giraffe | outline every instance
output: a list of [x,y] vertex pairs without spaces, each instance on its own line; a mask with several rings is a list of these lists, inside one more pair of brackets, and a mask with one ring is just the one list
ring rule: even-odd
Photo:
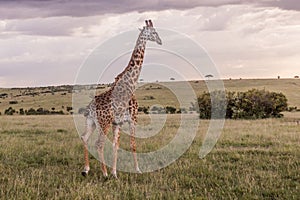
[[84,115],[86,118],[85,131],[81,136],[84,146],[84,156],[85,164],[82,173],[83,177],[87,175],[90,169],[88,155],[88,149],[87,142],[91,134],[97,129],[99,133],[98,138],[95,144],[101,165],[103,175],[106,177],[108,176],[103,152],[105,139],[111,126],[112,126],[113,138],[113,154],[112,175],[117,179],[116,165],[117,167],[117,155],[119,146],[120,132],[120,128],[124,122],[128,122],[130,133],[130,147],[133,155],[135,171],[141,173],[138,164],[136,151],[135,134],[135,129],[137,122],[138,106],[136,98],[134,94],[136,84],[142,68],[143,60],[147,40],[155,42],[161,46],[162,42],[158,34],[155,29],[151,20],[145,20],[146,25],[141,29],[129,62],[126,68],[116,77],[114,82],[109,90],[99,95],[96,95],[87,107]]

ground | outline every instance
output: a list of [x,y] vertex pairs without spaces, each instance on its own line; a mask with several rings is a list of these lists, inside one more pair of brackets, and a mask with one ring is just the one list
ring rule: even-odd
[[[0,171],[1,175],[0,180],[1,189],[0,194],[0,199],[166,199],[192,199],[196,198],[211,199],[297,199],[300,195],[300,176],[299,171],[300,167],[299,134],[300,126],[295,122],[298,118],[271,119],[251,121],[247,120],[227,120],[221,137],[212,152],[203,159],[200,159],[198,153],[208,126],[208,120],[200,121],[200,128],[194,141],[188,151],[172,164],[165,168],[150,173],[136,174],[119,172],[119,181],[112,178],[106,179],[102,176],[99,162],[91,156],[91,173],[86,177],[82,177],[80,173],[83,166],[83,147],[73,124],[71,115],[65,116],[1,116],[0,127],[1,138],[0,143]],[[166,126],[158,136],[138,142],[138,150],[142,151],[154,149],[164,145],[162,141],[168,142],[168,138],[178,129],[178,117],[171,115],[167,121]],[[121,144],[122,148],[129,148],[129,142],[126,136],[122,136]],[[145,115],[140,117],[141,122],[146,117]]]
[[[209,124],[209,120],[200,120],[199,129],[193,142],[188,150],[178,159],[169,166],[153,172],[138,174],[118,172],[118,181],[112,177],[105,179],[102,175],[99,162],[91,155],[91,173],[86,177],[81,177],[84,162],[83,157],[83,146],[75,127],[72,115],[37,115],[23,116],[15,114],[11,116],[4,115],[4,110],[9,106],[13,106],[16,110],[42,107],[49,109],[62,110],[67,114],[66,107],[72,106],[72,94],[69,87],[65,86],[60,88],[46,88],[0,89],[0,94],[7,93],[8,97],[0,99],[0,150],[0,199],[299,199],[300,193],[300,112],[286,112],[284,118],[278,119],[248,120],[226,120],[221,136],[212,152],[203,159],[199,159],[199,151]],[[284,93],[288,98],[290,106],[300,107],[299,95],[300,79],[274,80],[229,80],[225,81],[226,90],[243,91],[253,88],[264,89]],[[180,125],[180,115],[167,115],[166,124],[157,135],[146,139],[137,139],[137,152],[149,152],[163,147],[171,141]],[[137,94],[141,107],[156,104],[176,106],[176,102],[171,92],[152,83],[138,89]],[[127,134],[121,133],[121,148],[129,150],[129,139]],[[205,90],[205,82],[193,81],[192,85],[199,94]],[[138,120],[140,124],[147,124],[150,120],[149,115],[140,114]],[[17,100],[19,104],[11,104],[8,102]],[[32,94],[24,95],[24,90]],[[167,84],[179,84],[175,82]]]

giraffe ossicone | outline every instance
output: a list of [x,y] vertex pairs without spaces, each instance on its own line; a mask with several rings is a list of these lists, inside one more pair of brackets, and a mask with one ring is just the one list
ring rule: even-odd
[[101,94],[95,96],[87,107],[85,114],[86,119],[85,130],[81,136],[84,146],[84,152],[85,164],[83,172],[82,170],[82,175],[86,176],[90,169],[88,155],[88,140],[92,133],[97,129],[98,133],[98,138],[95,143],[100,161],[102,165],[102,172],[104,176],[108,176],[103,151],[104,153],[104,145],[106,137],[111,126],[113,131],[113,157],[112,172],[113,176],[117,178],[117,159],[120,135],[120,128],[124,122],[129,122],[130,138],[130,147],[132,151],[134,161],[134,165],[136,172],[141,173],[138,164],[135,139],[135,131],[137,122],[138,106],[134,92],[142,67],[146,45],[147,41],[155,42],[161,46],[162,42],[158,34],[155,29],[151,20],[145,20],[146,25],[142,28],[137,40],[129,62],[126,68],[116,77],[114,82],[109,90]]

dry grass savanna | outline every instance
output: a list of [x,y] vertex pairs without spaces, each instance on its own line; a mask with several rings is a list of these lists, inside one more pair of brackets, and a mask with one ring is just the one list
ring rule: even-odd
[[[17,112],[21,107],[25,110],[32,108],[37,109],[41,107],[51,111],[53,108],[57,111],[61,110],[68,115],[67,108],[72,106],[72,86],[61,86],[59,87],[24,88],[15,88],[11,89],[5,88],[0,88],[0,111],[3,115],[6,108],[13,107]],[[298,92],[300,88],[300,79],[256,79],[258,80],[250,79],[244,79],[240,80],[225,80],[224,83],[226,90],[235,91],[245,91],[253,88],[260,89],[264,89],[276,92],[282,92],[288,97],[289,106],[291,106],[300,108],[300,93]],[[155,104],[165,106],[174,106],[180,109],[175,95],[171,91],[167,89],[168,85],[172,85],[173,88],[178,88],[179,94],[185,94],[185,89],[180,82],[175,81],[166,83],[162,87],[161,83],[145,83],[137,89],[136,93],[138,98],[139,106],[151,106]],[[191,81],[190,84],[197,96],[204,91],[207,91],[205,81]],[[91,89],[87,88],[79,90],[79,94],[89,97],[95,93],[100,93],[108,88],[105,86],[101,86],[96,89]],[[88,103],[91,98],[86,98],[84,103]],[[6,98],[1,98],[1,94],[7,94]],[[10,104],[11,101],[17,101],[17,104]]]
[[[38,107],[61,109],[71,105],[71,93],[62,91],[31,96],[15,96],[22,89],[1,89],[0,93],[7,93],[8,97],[0,100],[0,107],[2,114],[0,118],[0,199],[298,199],[300,195],[300,149],[300,125],[296,122],[300,120],[299,112],[286,112],[284,118],[278,119],[248,120],[226,120],[221,136],[212,152],[203,159],[199,159],[199,151],[209,124],[209,120],[200,120],[199,129],[193,142],[188,150],[177,160],[167,167],[150,173],[136,174],[119,172],[119,180],[111,178],[106,179],[102,176],[99,162],[91,156],[91,172],[88,177],[82,177],[80,173],[83,166],[83,147],[74,125],[72,115],[22,116],[16,114],[12,116],[3,115],[3,110],[8,106],[17,106],[25,108]],[[290,106],[300,106],[299,96],[300,80],[233,80],[225,82],[226,89],[238,91],[256,88],[283,92],[288,98]],[[163,147],[175,136],[180,124],[180,115],[167,115],[166,123],[157,135],[144,139],[138,139],[138,152],[149,152]],[[150,105],[154,102],[143,96],[153,96],[155,104],[170,105],[168,99],[169,94],[163,89],[147,89],[147,85],[137,91],[141,105]],[[121,137],[121,148],[129,150],[129,136],[123,133]],[[191,82],[198,93],[206,89],[204,83]],[[139,124],[145,124],[149,122],[149,115],[139,115]],[[19,104],[9,104],[9,100],[16,100]]]

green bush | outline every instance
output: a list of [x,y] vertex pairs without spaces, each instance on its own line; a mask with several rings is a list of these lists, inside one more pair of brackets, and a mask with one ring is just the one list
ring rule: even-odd
[[142,106],[144,107],[138,107],[138,112],[144,112],[145,114],[149,114],[149,107],[148,107]]
[[[220,118],[225,117],[231,119],[258,119],[274,117],[277,118],[284,116],[280,113],[288,109],[287,103],[287,99],[284,94],[280,93],[266,91],[264,90],[252,89],[245,92],[226,92],[226,94],[221,91],[214,91],[210,93],[206,92],[199,96],[197,100],[198,105],[201,119]],[[214,116],[211,116],[213,112]],[[225,116],[221,115],[225,113]]]
[[36,110],[32,108],[31,107],[28,111],[26,110],[25,109],[25,114],[28,115],[46,115],[57,114],[62,115],[65,113],[62,110],[58,111],[53,111],[55,110],[50,111],[46,109],[42,108],[39,108]]
[[[227,103],[226,100],[226,95],[221,91],[214,91],[210,93],[206,92],[205,92],[200,96],[198,98],[198,107],[201,119],[220,118],[224,118],[224,115]],[[212,115],[213,113],[213,117]]]

